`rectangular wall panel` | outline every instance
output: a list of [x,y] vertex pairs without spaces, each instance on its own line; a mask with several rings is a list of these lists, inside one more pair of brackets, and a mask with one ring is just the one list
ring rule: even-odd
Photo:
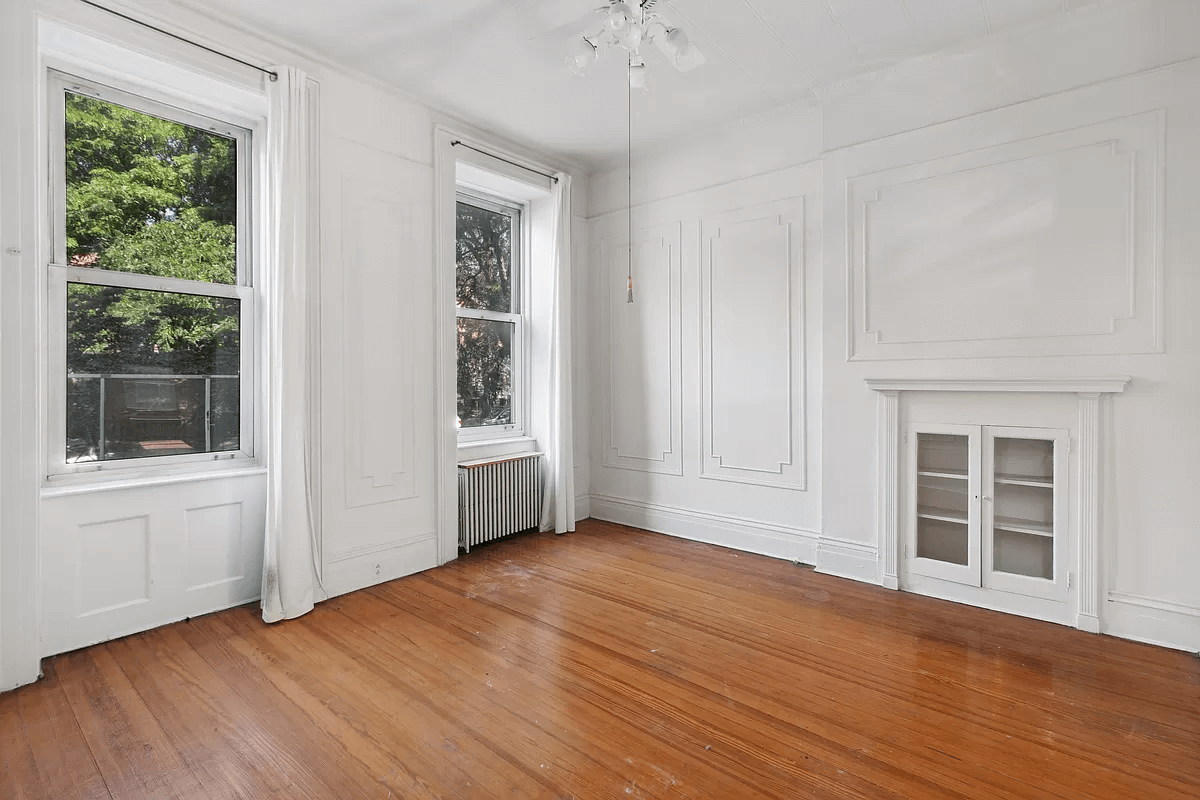
[[[383,144],[376,148],[336,136],[328,143],[323,168],[320,311],[321,323],[321,558],[326,590],[334,594],[395,577],[387,565],[436,564],[436,441],[440,441],[435,404],[435,287],[433,171],[429,165],[407,159]],[[419,557],[405,544],[427,536]],[[392,559],[384,554],[402,549],[413,558]]]
[[81,617],[102,613],[149,601],[151,588],[149,519],[146,515],[130,518],[85,524],[77,526],[75,538],[77,614]]
[[192,591],[243,579],[248,565],[244,550],[243,521],[243,503],[235,503],[188,509],[185,513],[186,518],[188,590]]
[[346,508],[406,499],[415,496],[415,476],[413,470],[413,376],[409,348],[412,293],[404,286],[411,244],[418,229],[418,205],[404,201],[395,188],[358,174],[343,179],[343,309],[342,362],[345,373],[343,388],[346,434],[344,441]]
[[866,174],[849,180],[850,359],[891,359],[1145,353],[1161,350],[1161,217],[1163,113],[1153,112]]
[[603,418],[603,457],[605,466],[682,475],[682,408],[680,260],[681,228],[677,222],[654,229],[635,232],[633,259],[635,303],[627,303],[627,282],[629,259],[628,240],[601,239],[600,262],[603,266],[603,312],[607,330],[607,373],[606,412]]
[[799,199],[739,210],[701,221],[701,290],[703,425],[702,477],[798,489],[805,486],[804,385],[803,200]]

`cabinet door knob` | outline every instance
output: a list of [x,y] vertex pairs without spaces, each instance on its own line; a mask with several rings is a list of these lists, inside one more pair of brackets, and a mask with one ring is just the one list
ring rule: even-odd
[[986,501],[992,501],[992,497],[988,496],[983,496],[983,499]]

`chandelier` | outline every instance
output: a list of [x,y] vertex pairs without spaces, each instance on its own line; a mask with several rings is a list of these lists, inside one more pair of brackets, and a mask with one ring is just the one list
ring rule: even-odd
[[618,47],[628,52],[628,75],[631,88],[644,90],[646,86],[646,64],[641,54],[642,45],[652,43],[677,70],[685,72],[704,64],[704,57],[690,41],[686,31],[671,24],[656,8],[661,0],[609,0],[608,4],[592,12],[581,26],[585,28],[583,34],[573,39],[566,61],[571,70],[582,76],[609,49]]

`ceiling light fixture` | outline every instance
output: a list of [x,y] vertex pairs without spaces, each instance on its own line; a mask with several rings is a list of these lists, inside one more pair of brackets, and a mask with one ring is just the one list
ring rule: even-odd
[[630,64],[638,66],[636,70],[630,68],[629,77],[633,88],[645,89],[645,63],[640,54],[640,47],[647,42],[653,43],[677,70],[686,72],[703,64],[705,59],[682,28],[674,27],[656,8],[661,0],[609,0],[608,4],[592,11],[578,26],[585,30],[571,42],[571,48],[567,56],[567,64],[573,72],[582,75],[597,61],[605,50],[616,46],[627,51],[634,57]]
[[572,40],[566,60],[570,70],[582,76],[600,57],[604,50],[617,46],[627,51],[627,112],[628,116],[627,183],[628,269],[626,303],[634,303],[633,282],[634,243],[632,213],[632,91],[647,89],[647,65],[639,50],[645,42],[652,42],[678,71],[686,72],[703,64],[705,60],[683,29],[671,25],[655,8],[661,0],[609,0],[608,4],[593,11],[579,26],[584,32]]

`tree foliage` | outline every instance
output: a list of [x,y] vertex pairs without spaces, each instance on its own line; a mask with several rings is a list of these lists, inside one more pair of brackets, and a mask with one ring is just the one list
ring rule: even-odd
[[[235,140],[83,95],[66,93],[66,237],[69,262],[101,269],[226,284],[236,283],[237,154]],[[68,368],[73,372],[156,371],[199,374],[237,371],[238,329],[237,300],[73,283],[68,294]]]
[[[456,258],[457,264],[457,304],[462,308],[510,313],[514,311],[514,270],[520,266],[513,264],[512,222],[510,216],[460,201],[457,212]],[[511,423],[512,365],[512,323],[460,317],[458,321],[458,360],[457,379],[459,420],[464,427]]]

